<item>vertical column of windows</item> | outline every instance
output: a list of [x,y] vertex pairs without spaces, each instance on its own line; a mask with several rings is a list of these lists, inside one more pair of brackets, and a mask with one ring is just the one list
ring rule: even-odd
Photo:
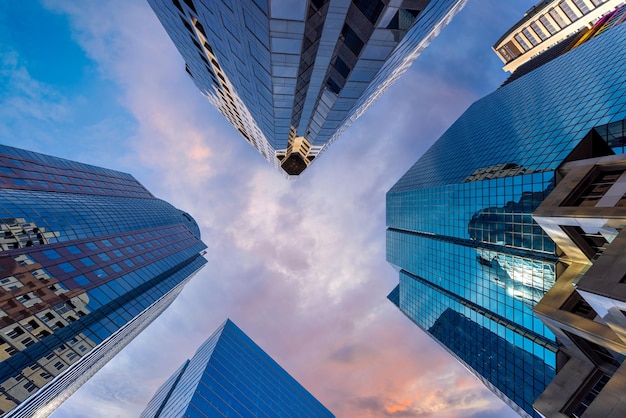
[[570,5],[567,0],[563,0],[559,2],[558,6],[568,18],[571,22],[575,22],[579,17],[575,11],[574,11]]
[[514,38],[522,48],[525,51],[527,51],[532,48],[530,46],[522,36],[519,33],[515,35]]
[[529,28],[527,27],[522,30],[522,33],[527,40],[533,45],[531,46],[536,46],[539,42],[531,32]]
[[543,15],[541,16],[540,16],[539,20],[550,34],[554,34],[558,31],[557,30],[554,26],[550,20],[547,15]]
[[543,30],[539,25],[537,21],[531,23],[531,27],[534,32],[542,41],[546,39],[548,37]]
[[549,9],[549,15],[553,18],[555,22],[561,29],[564,28],[570,24],[571,22],[566,20],[567,16],[562,12],[562,10],[557,7],[556,7]]
[[573,3],[583,15],[589,14],[590,10],[588,6],[585,2],[585,0],[573,0]]

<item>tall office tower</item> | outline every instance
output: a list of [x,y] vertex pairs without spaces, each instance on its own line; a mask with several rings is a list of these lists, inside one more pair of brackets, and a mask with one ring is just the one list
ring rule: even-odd
[[624,0],[541,0],[527,12],[521,20],[508,31],[494,44],[493,49],[505,64],[503,70],[513,72],[520,66],[542,53],[547,49],[557,46],[558,53],[585,35],[593,24],[597,22],[600,18],[624,3]]
[[[522,416],[539,416],[532,404],[541,395],[535,407],[546,416],[578,416],[588,406],[587,416],[606,416],[603,404],[615,409],[617,416],[625,416],[625,378],[619,372],[626,350],[624,335],[625,319],[617,306],[625,311],[626,292],[623,288],[625,249],[619,232],[624,224],[622,175],[625,149],[626,75],[626,24],[621,24],[626,9],[620,9],[593,31],[596,36],[475,102],[387,193],[387,260],[399,270],[399,285],[387,296],[401,311],[466,366],[497,395]],[[613,275],[595,283],[592,278],[603,265],[613,269]],[[606,400],[590,403],[604,387]],[[596,185],[610,196],[604,200]],[[594,259],[606,247],[606,257]],[[559,384],[548,386],[553,379]]]
[[298,175],[317,157],[403,73],[429,43],[463,6],[466,0],[314,0],[304,1],[268,0],[222,0],[211,2],[196,0],[148,0],[154,11],[186,62],[186,70],[200,90],[213,104],[269,162],[289,175]]
[[206,262],[200,253],[205,249],[197,224],[188,214],[155,197],[130,175],[110,170],[0,145],[0,369],[0,415],[15,417],[47,416],[152,321],[173,301],[184,285]]
[[157,391],[140,417],[145,418],[213,417],[220,416],[267,417],[331,417],[335,416],[294,379],[231,321],[227,319],[199,348],[191,360],[187,360]]

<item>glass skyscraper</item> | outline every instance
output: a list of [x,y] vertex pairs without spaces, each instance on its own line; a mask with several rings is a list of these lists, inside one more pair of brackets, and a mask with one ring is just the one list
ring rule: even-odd
[[[533,311],[571,263],[551,238],[533,219],[533,213],[555,188],[561,177],[558,170],[566,162],[624,153],[624,135],[613,135],[617,128],[623,133],[623,121],[626,117],[626,25],[618,24],[607,30],[597,30],[593,38],[505,85],[472,105],[387,193],[387,260],[399,270],[399,285],[387,296],[408,317],[466,366],[497,395],[523,416],[538,416],[532,405],[567,360],[556,336]],[[593,227],[584,226],[588,235]]]
[[235,416],[250,417],[333,417],[334,415],[327,409],[245,334],[231,320],[226,320],[198,349],[192,359],[185,362],[157,391],[139,418],[162,418]]
[[47,416],[154,319],[174,300],[184,285],[206,262],[201,253],[207,247],[201,240],[198,226],[190,215],[155,197],[129,174],[0,145],[0,310],[0,415],[14,417]]
[[316,158],[404,72],[430,42],[463,6],[466,0],[357,0],[338,2],[326,0],[295,1],[277,0],[221,0],[209,2],[196,0],[148,0],[154,11],[186,62],[186,70],[200,90],[213,104],[269,162],[289,175],[298,175]]

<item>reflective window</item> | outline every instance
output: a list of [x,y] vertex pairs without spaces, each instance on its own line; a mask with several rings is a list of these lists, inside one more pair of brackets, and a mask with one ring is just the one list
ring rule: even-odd
[[69,246],[67,246],[66,249],[72,254],[79,254],[83,252],[77,247],[78,246],[73,245]]
[[61,255],[56,251],[52,249],[48,249],[50,250],[46,250],[42,251],[42,254],[48,258],[50,260],[61,258]]
[[57,265],[63,272],[68,273],[76,270],[76,269],[71,263],[67,262]]
[[80,260],[84,265],[88,267],[93,265],[95,264],[93,260],[92,259],[88,257],[83,257],[85,258],[81,258]]

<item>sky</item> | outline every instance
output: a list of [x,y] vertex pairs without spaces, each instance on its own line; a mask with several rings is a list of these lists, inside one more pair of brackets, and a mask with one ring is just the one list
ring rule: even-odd
[[536,0],[471,0],[409,70],[296,181],[287,181],[209,104],[186,74],[183,61],[146,2],[138,0],[0,1],[0,143],[131,173],[155,195],[194,215],[207,245],[207,266],[194,277],[170,308],[68,400],[51,416],[56,417],[137,417],[156,390],[227,317],[234,322],[338,417],[509,417],[518,416],[398,310],[386,297],[398,282],[398,275],[385,260],[385,193],[472,102],[494,90],[507,77],[491,46]]

